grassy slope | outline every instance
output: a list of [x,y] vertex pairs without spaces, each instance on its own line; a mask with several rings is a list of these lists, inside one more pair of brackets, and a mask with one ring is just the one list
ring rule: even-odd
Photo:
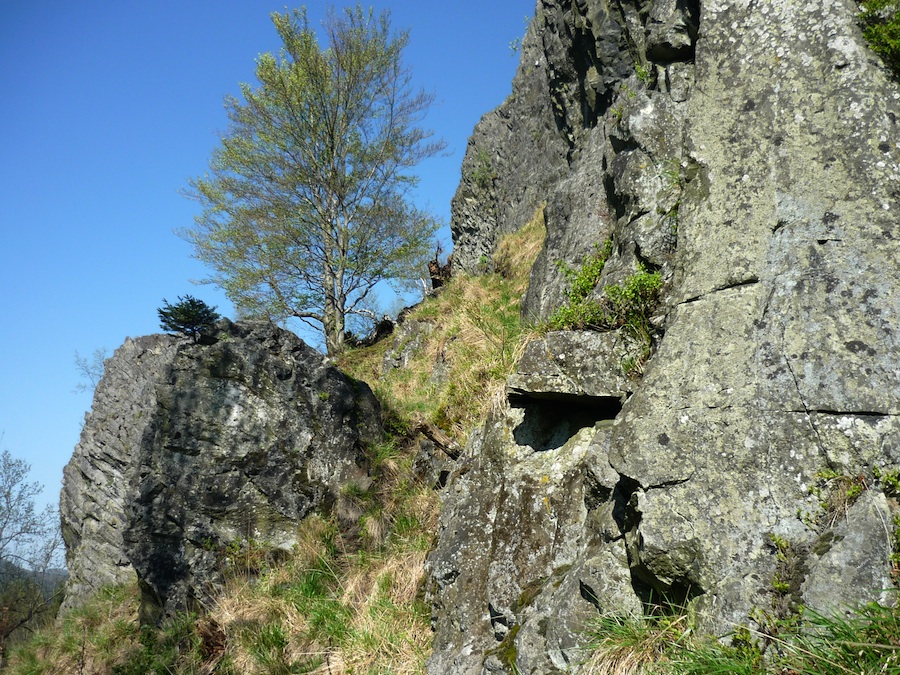
[[[12,650],[8,672],[17,674],[114,673],[122,675],[217,672],[226,675],[300,673],[423,673],[431,642],[430,617],[423,596],[425,558],[437,530],[438,496],[413,470],[418,441],[410,431],[422,420],[435,424],[459,444],[481,418],[509,375],[526,336],[519,321],[519,305],[532,263],[544,241],[542,209],[530,224],[501,243],[494,261],[495,272],[484,276],[453,278],[441,292],[426,299],[408,315],[410,319],[433,322],[433,331],[406,367],[381,374],[381,362],[394,339],[348,353],[339,364],[347,373],[372,385],[387,412],[389,435],[383,445],[369,449],[375,480],[370,491],[343,493],[335,510],[344,520],[327,514],[306,519],[298,529],[299,543],[288,560],[270,560],[264,547],[254,545],[231,552],[224,562],[232,571],[228,586],[205,617],[185,616],[160,630],[138,628],[136,586],[106,589],[87,605]],[[433,377],[436,362],[442,365],[444,377]]]

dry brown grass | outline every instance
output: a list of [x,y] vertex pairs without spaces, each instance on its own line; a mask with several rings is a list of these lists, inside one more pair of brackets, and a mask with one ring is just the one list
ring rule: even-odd
[[642,617],[605,617],[597,630],[597,641],[591,647],[591,655],[579,672],[589,675],[654,675],[673,672],[667,666],[673,644],[681,640],[688,632],[688,620],[685,615],[653,619]]
[[408,319],[432,322],[434,329],[405,368],[382,373],[381,366],[385,353],[393,347],[394,340],[389,338],[369,348],[354,350],[340,361],[340,365],[350,374],[371,384],[383,402],[407,420],[423,418],[441,428],[460,444],[464,444],[469,432],[503,396],[506,382],[531,335],[521,324],[520,302],[527,287],[532,264],[542,247],[546,233],[542,205],[529,223],[500,242],[493,261],[494,272],[476,277],[457,275],[438,293],[427,298],[409,314]]

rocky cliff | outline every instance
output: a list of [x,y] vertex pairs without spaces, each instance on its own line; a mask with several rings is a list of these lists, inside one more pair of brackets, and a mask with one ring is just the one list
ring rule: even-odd
[[234,323],[224,320],[198,344],[184,337],[156,335],[126,341],[109,360],[71,462],[65,467],[61,511],[69,574],[64,610],[75,607],[104,585],[139,580],[143,621],[154,622],[166,614],[206,607],[233,565],[257,548],[271,553],[291,549],[298,522],[315,509],[332,507],[339,499],[342,487],[350,485],[365,489],[369,483],[364,447],[381,439],[379,406],[368,386],[343,376],[317,352],[290,333],[265,323]]
[[718,632],[805,604],[825,611],[868,600],[890,601],[896,500],[880,479],[900,468],[900,301],[900,128],[900,92],[861,38],[854,0],[539,0],[510,99],[478,124],[469,146],[452,212],[456,266],[471,272],[482,270],[499,234],[519,228],[536,205],[546,201],[547,243],[534,268],[522,312],[530,319],[547,319],[565,300],[566,280],[557,261],[577,267],[594,246],[612,239],[612,253],[593,297],[641,270],[659,271],[663,284],[660,304],[648,327],[653,355],[640,372],[622,368],[627,334],[553,333],[530,346],[510,384],[508,401],[472,439],[445,497],[438,543],[429,560],[435,641],[430,673],[563,672],[579,661],[584,623],[599,613],[643,613],[691,608],[702,631]]

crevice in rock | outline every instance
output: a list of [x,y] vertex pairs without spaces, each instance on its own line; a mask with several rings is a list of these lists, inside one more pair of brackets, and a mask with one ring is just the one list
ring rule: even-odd
[[692,472],[690,476],[680,479],[674,479],[656,484],[649,485],[644,488],[646,492],[653,489],[663,489],[680,485],[689,482],[693,477],[694,473]]
[[741,288],[754,285],[759,283],[759,278],[755,275],[743,280],[727,284],[723,286],[714,288],[681,301],[677,304],[682,305],[687,304],[701,300],[714,293]]
[[[703,589],[689,579],[679,578],[669,581],[664,581],[651,572],[640,559],[640,551],[643,547],[641,534],[639,528],[642,515],[636,508],[635,493],[642,488],[637,480],[620,474],[620,479],[613,491],[613,519],[627,542],[629,534],[633,540],[632,545],[626,545],[632,589],[643,606],[645,614],[652,615],[663,614],[681,611],[694,598],[705,593]],[[665,482],[647,489],[662,488],[687,482],[690,478]]]
[[561,447],[571,438],[582,429],[592,427],[600,421],[615,419],[622,407],[622,401],[615,397],[588,397],[551,393],[546,393],[530,396],[510,395],[510,406],[524,410],[524,420],[512,430],[515,441],[519,446],[528,446],[537,452],[553,450]]
[[887,418],[900,416],[898,413],[891,413],[875,411],[842,411],[827,409],[804,408],[804,410],[795,410],[789,412],[800,412],[813,413],[831,416],[849,416],[862,417]]
[[623,535],[637,525],[639,521],[639,515],[633,509],[629,509],[629,503],[633,495],[640,487],[639,482],[629,477],[620,474],[620,479],[613,490],[612,496],[613,502],[613,508],[612,515],[614,520],[620,531]]
[[596,608],[598,612],[602,613],[604,610],[599,600],[598,596],[591,586],[585,584],[583,580],[579,580],[579,592],[582,598],[588,602]]
[[493,630],[493,636],[497,642],[502,642],[509,633],[513,623],[504,613],[496,609],[491,602],[488,606],[490,622]]
[[608,487],[600,483],[597,479],[590,471],[586,471],[584,478],[584,500],[585,508],[589,511],[593,511],[610,502],[613,498],[613,488]]
[[678,580],[669,585],[663,584],[643,568],[639,566],[632,569],[632,587],[642,604],[646,615],[662,615],[683,612],[690,602],[695,598],[705,594],[704,590],[686,580]]
[[794,384],[806,418],[812,432],[815,438],[816,445],[823,457],[827,459],[828,455],[823,444],[820,433],[813,420],[809,406],[804,398],[799,384],[799,380],[792,365],[789,357],[785,348],[786,324],[782,324],[782,340],[781,350],[786,366]]

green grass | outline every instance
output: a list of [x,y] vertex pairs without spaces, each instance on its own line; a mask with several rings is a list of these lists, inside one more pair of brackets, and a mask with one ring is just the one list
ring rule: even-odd
[[578,268],[573,268],[561,262],[560,267],[569,285],[566,294],[567,302],[555,311],[543,326],[542,330],[587,330],[604,331],[621,330],[632,344],[632,355],[626,358],[621,365],[626,375],[640,375],[652,351],[654,331],[650,319],[658,304],[662,280],[659,272],[651,272],[640,263],[636,272],[617,284],[609,284],[603,290],[602,296],[597,297],[594,292],[601,279],[604,267],[612,251],[612,241],[608,240],[604,245],[595,247],[594,252],[586,258]]
[[586,634],[589,657],[584,664],[583,673],[626,675],[648,673],[663,675],[868,675],[900,673],[900,610],[871,603],[849,612],[826,615],[802,609],[799,616],[787,621],[776,620],[759,630],[737,627],[734,632],[719,638],[697,635],[693,630],[689,618],[682,614],[647,617],[599,617]]
[[371,347],[351,350],[340,359],[339,366],[354,377],[371,384],[391,420],[427,421],[440,428],[458,443],[464,444],[469,431],[483,419],[490,407],[501,394],[530,333],[521,320],[520,303],[527,286],[532,264],[543,245],[545,230],[542,206],[527,225],[501,241],[490,265],[492,272],[477,276],[455,275],[438,294],[427,297],[408,316],[408,320],[431,321],[433,329],[406,367],[382,372],[382,360],[395,341],[390,337]]

